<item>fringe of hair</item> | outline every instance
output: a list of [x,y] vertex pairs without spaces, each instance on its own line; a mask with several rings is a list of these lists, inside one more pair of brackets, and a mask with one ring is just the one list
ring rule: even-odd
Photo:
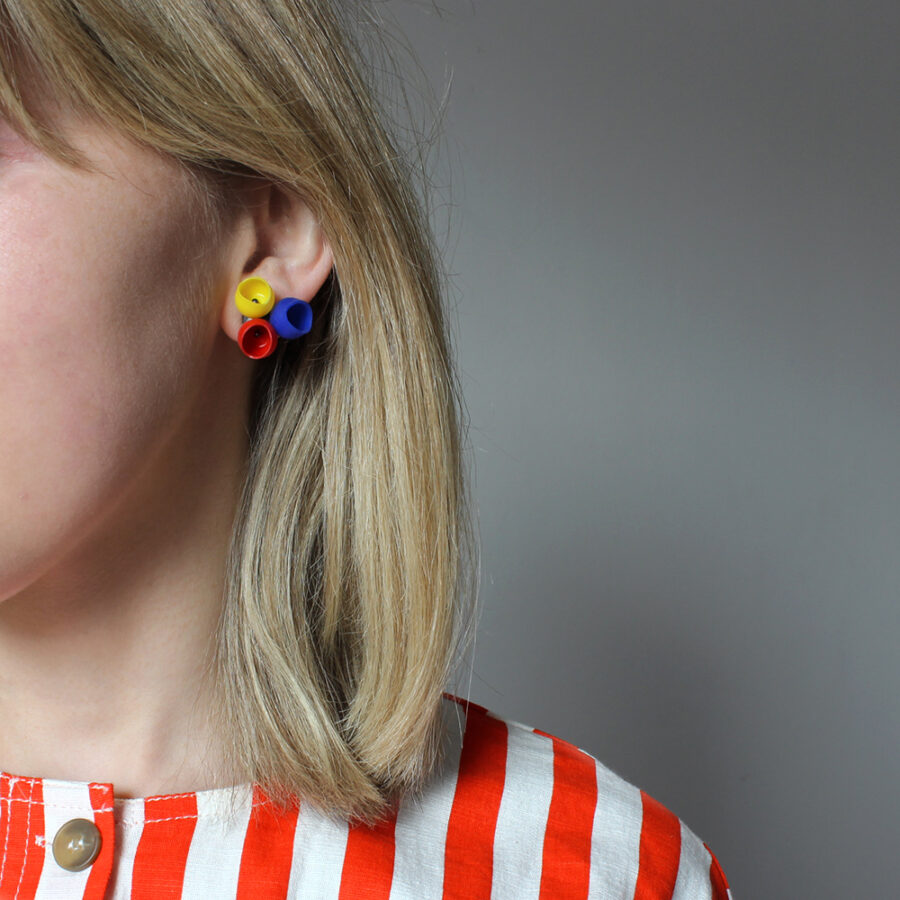
[[63,106],[101,119],[121,132],[186,164],[214,221],[228,214],[230,177],[264,178],[300,195],[318,217],[334,253],[335,269],[314,301],[316,326],[303,342],[285,342],[257,369],[246,476],[232,537],[224,601],[214,660],[223,746],[232,766],[282,805],[300,798],[346,818],[374,821],[399,795],[419,789],[437,759],[441,695],[471,623],[473,543],[461,446],[461,405],[442,306],[442,272],[426,213],[415,194],[413,168],[396,149],[350,30],[336,6],[322,0],[1,0],[0,5],[0,104],[10,121],[37,145],[68,164],[85,165],[41,111],[32,85],[41,84]]

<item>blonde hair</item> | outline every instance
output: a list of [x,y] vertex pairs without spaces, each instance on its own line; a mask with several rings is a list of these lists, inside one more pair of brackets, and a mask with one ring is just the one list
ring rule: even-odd
[[281,805],[302,798],[342,816],[372,820],[400,795],[419,788],[437,758],[440,701],[470,619],[474,549],[461,444],[459,398],[442,307],[443,280],[436,245],[415,187],[414,166],[397,151],[359,47],[336,5],[321,0],[0,0],[0,104],[15,127],[52,156],[76,166],[86,165],[27,98],[35,75],[61,105],[102,119],[123,134],[180,160],[195,176],[213,218],[227,214],[232,176],[258,176],[299,194],[316,214],[334,253],[334,271],[313,302],[317,327],[301,342],[283,342],[274,356],[257,365],[247,474],[235,522],[215,660],[224,751],[235,768]]

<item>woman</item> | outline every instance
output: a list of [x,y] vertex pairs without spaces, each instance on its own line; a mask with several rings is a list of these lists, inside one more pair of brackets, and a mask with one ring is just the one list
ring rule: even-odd
[[439,266],[408,170],[385,131],[348,30],[327,0],[3,0],[0,4],[0,245],[3,251],[0,348],[0,722],[0,898],[567,897],[724,898],[728,889],[712,854],[674,815],[573,746],[442,694],[467,629],[471,549],[460,456],[457,396],[441,309]]

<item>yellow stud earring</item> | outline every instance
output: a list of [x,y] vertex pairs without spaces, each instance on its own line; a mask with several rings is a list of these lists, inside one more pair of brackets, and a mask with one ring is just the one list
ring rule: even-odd
[[274,293],[272,288],[263,278],[252,276],[241,281],[236,289],[235,302],[242,315],[248,318],[260,318],[266,316],[272,309],[274,305]]

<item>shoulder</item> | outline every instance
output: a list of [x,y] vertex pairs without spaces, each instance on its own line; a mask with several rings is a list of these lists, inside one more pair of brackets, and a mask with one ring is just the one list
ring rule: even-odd
[[481,896],[475,885],[480,879],[490,883],[486,896],[515,896],[518,891],[535,889],[542,896],[640,897],[679,900],[729,900],[726,880],[712,852],[675,814],[578,747],[545,732],[500,717],[480,705],[445,696],[446,750],[441,779],[445,790],[453,786],[445,844],[445,877],[468,885],[469,896]]

